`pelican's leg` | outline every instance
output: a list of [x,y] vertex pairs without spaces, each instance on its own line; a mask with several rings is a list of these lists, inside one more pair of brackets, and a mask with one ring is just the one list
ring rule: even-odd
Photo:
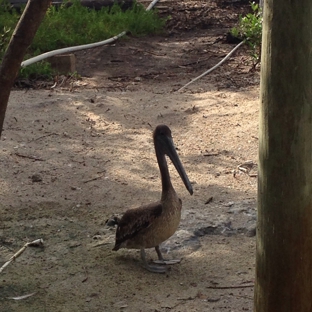
[[156,246],[155,249],[157,253],[158,257],[159,260],[155,261],[153,261],[154,263],[159,264],[167,264],[167,265],[180,263],[181,261],[180,259],[174,260],[166,260],[164,259],[160,250],[159,246]]
[[147,261],[146,260],[145,250],[143,248],[139,251],[141,251],[141,256],[143,263],[144,267],[149,271],[155,273],[166,273],[167,271],[168,270],[164,267],[158,266],[154,266],[148,265]]

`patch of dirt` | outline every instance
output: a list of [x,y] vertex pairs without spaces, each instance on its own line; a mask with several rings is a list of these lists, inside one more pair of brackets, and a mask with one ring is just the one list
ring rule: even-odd
[[[55,89],[37,90],[18,90],[11,93],[1,145],[0,264],[4,262],[26,242],[39,238],[44,239],[44,248],[28,248],[23,255],[5,269],[1,275],[0,288],[0,304],[8,311],[252,311],[254,274],[257,171],[259,73],[251,70],[251,60],[245,48],[238,50],[225,64],[180,92],[176,90],[220,61],[234,46],[225,42],[226,33],[235,23],[239,14],[248,10],[248,6],[236,1],[221,2],[184,0],[159,2],[160,15],[171,14],[166,33],[146,38],[128,38],[107,46],[77,53],[77,69],[83,80],[60,84]],[[167,274],[154,274],[142,269],[139,251],[123,249],[113,253],[115,227],[106,225],[106,221],[115,215],[121,215],[126,209],[158,200],[162,191],[151,134],[157,124],[166,124],[171,128],[178,153],[194,188],[194,195],[190,197],[170,162],[169,167],[175,189],[183,201],[182,219],[178,232],[161,246],[167,258],[182,258],[181,263],[170,267]],[[33,296],[23,300],[7,299],[35,292]],[[156,253],[152,249],[147,251],[148,259],[156,259]]]

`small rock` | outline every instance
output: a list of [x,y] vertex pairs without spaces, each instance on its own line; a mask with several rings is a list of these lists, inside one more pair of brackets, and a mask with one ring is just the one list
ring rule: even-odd
[[230,204],[232,203],[231,202],[228,204],[226,205],[230,205],[231,204],[230,208],[227,212],[231,214],[236,214],[240,213],[248,211],[247,210],[247,208],[241,207],[235,207],[231,206],[235,203]]
[[91,238],[94,240],[96,240],[101,239],[101,235],[95,235]]
[[76,248],[82,245],[80,244],[82,243],[75,241],[73,241],[69,244],[69,248]]
[[208,298],[207,301],[213,303],[213,302],[217,302],[221,299],[219,298]]
[[231,207],[236,203],[232,202],[228,202],[228,203],[224,205],[227,207]]
[[255,224],[253,225],[252,225],[248,227],[246,233],[244,234],[248,237],[252,237],[256,236],[256,224]]
[[106,225],[112,227],[116,225],[118,225],[119,219],[119,218],[115,216],[111,218],[106,221]]
[[41,175],[39,174],[35,174],[31,176],[32,183],[33,182],[42,182],[42,180],[43,180]]

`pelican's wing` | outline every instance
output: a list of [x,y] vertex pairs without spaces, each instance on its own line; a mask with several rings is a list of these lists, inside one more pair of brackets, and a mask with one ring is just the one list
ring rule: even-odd
[[147,228],[152,224],[155,219],[161,215],[163,209],[161,203],[155,203],[150,205],[140,207],[135,209],[131,209],[125,212],[125,213],[118,223],[116,234],[116,241],[115,246],[112,250],[118,250],[121,244],[127,240],[132,238],[139,234],[141,231]]

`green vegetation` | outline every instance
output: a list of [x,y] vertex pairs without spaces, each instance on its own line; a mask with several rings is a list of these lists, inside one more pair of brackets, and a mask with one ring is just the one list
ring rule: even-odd
[[133,36],[140,36],[160,31],[164,24],[164,20],[160,20],[153,11],[146,12],[143,6],[135,3],[131,9],[123,12],[120,7],[116,4],[111,8],[103,7],[100,11],[91,10],[81,5],[79,1],[75,1],[70,7],[64,4],[57,8],[53,6],[50,7],[44,20],[37,33],[32,46],[33,50],[49,51],[54,49],[100,41],[111,37],[125,30],[129,31]]
[[19,74],[19,78],[27,78],[36,80],[37,79],[44,79],[51,80],[54,74],[50,63],[46,61],[41,61],[31,65],[21,68]]
[[[163,28],[165,23],[165,19],[160,19],[155,11],[146,11],[144,7],[138,3],[134,3],[131,9],[124,11],[116,4],[110,8],[104,7],[100,10],[96,11],[82,6],[78,0],[73,0],[70,5],[66,2],[59,7],[51,6],[48,10],[45,18],[40,26],[27,55],[26,59],[39,54],[56,49],[84,44],[105,40],[125,30],[135,36],[141,36],[153,33],[159,33]],[[20,14],[8,4],[7,0],[0,0],[0,63],[2,59],[3,54],[17,22],[20,16]],[[21,76],[28,76],[34,73],[49,75],[51,69],[47,63],[43,61],[25,68],[21,72]]]
[[6,48],[9,41],[10,35],[10,28],[3,27],[2,33],[1,31],[0,34],[0,61],[2,58]]
[[243,17],[241,15],[239,18],[239,22],[238,26],[231,29],[232,36],[240,39],[245,41],[249,45],[251,49],[251,55],[257,63],[260,59],[261,44],[262,34],[262,11],[258,4],[252,2],[251,5],[252,12]]
[[19,14],[15,11],[7,1],[8,0],[0,0],[0,63],[2,59],[7,46],[11,36],[16,24],[17,23],[19,18]]

